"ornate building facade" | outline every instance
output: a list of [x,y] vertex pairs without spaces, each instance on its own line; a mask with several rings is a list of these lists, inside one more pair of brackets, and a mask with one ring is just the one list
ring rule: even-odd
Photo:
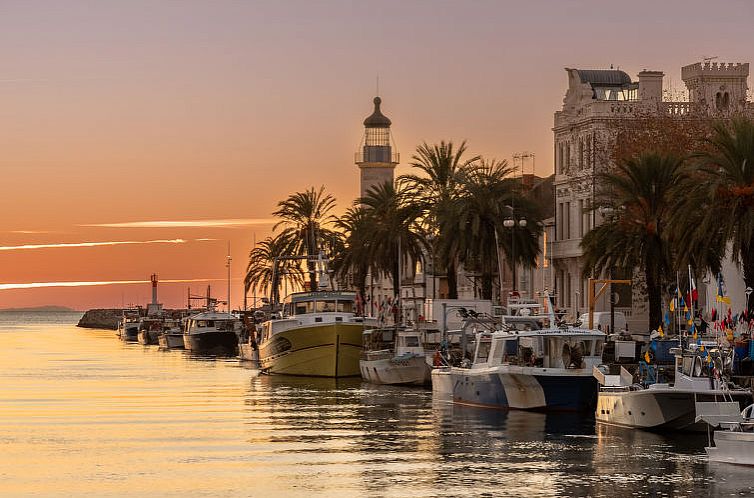
[[[638,81],[633,81],[627,73],[619,70],[586,70],[566,68],[568,83],[562,109],[554,114],[555,210],[555,227],[552,253],[558,306],[574,317],[587,309],[587,279],[582,276],[583,259],[580,244],[583,236],[601,221],[600,213],[590,210],[595,194],[595,177],[612,166],[611,148],[615,135],[615,124],[648,116],[668,117],[675,119],[702,116],[725,118],[736,114],[751,113],[754,107],[747,99],[749,63],[721,63],[708,61],[682,67],[682,76],[689,98],[685,101],[668,101],[663,96],[663,72],[646,70],[638,73]],[[616,309],[625,313],[631,325],[637,330],[646,329],[648,322],[646,302],[641,280],[634,276],[632,289],[624,289],[614,295]],[[609,308],[608,298],[596,303],[596,310]]]

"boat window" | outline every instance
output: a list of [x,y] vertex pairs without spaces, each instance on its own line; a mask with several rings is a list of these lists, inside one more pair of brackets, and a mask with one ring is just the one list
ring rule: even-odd
[[508,356],[516,356],[518,351],[518,347],[517,340],[515,339],[510,339],[512,340],[507,340],[505,341],[505,345],[504,354]]
[[597,339],[595,342],[595,347],[594,356],[596,356],[601,357],[603,353],[603,340]]
[[311,302],[300,302],[295,304],[295,314],[297,315],[309,313],[312,311],[313,303]]
[[351,301],[338,301],[337,304],[337,312],[352,313],[353,311],[353,304],[355,304]]
[[207,326],[208,327],[214,327],[215,325],[214,321],[213,320],[209,320],[208,319],[206,327]]
[[197,320],[196,322],[195,320],[196,327],[206,327],[207,325],[206,321],[202,320]]
[[405,343],[406,347],[419,347],[419,337],[415,336],[408,336],[406,337],[405,338]]
[[336,311],[336,302],[333,300],[329,300],[325,301],[316,301],[316,312],[332,312]]
[[491,342],[487,341],[479,343],[477,350],[477,357],[476,361],[483,363],[487,361],[489,354],[491,346]]

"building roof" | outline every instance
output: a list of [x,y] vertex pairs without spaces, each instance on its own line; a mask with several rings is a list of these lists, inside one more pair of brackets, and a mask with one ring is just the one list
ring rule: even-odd
[[380,109],[381,99],[380,97],[375,97],[373,101],[374,103],[374,110],[372,114],[364,120],[364,126],[368,128],[389,128],[391,125],[391,120],[382,114]]
[[583,70],[577,69],[576,71],[579,76],[582,83],[588,83],[593,87],[599,87],[612,86],[621,87],[632,83],[630,76],[622,70]]

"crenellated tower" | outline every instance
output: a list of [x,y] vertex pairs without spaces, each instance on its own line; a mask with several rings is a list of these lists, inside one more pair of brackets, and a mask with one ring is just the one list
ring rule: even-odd
[[391,120],[381,113],[381,97],[374,97],[374,112],[363,121],[365,132],[360,146],[355,156],[355,162],[360,169],[360,196],[364,197],[370,188],[386,182],[392,183],[394,179],[394,170],[399,162],[399,155],[395,150],[394,144],[391,133]]
[[726,63],[706,61],[682,67],[682,78],[689,91],[689,101],[698,106],[701,111],[713,116],[728,116],[742,111],[746,108],[747,89],[747,80],[749,73],[749,63]]

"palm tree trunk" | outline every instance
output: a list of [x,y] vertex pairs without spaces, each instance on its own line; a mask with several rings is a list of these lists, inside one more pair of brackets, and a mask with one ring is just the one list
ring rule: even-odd
[[447,266],[448,297],[450,299],[458,299],[458,290],[456,268],[455,261],[451,260]]
[[487,300],[492,300],[493,277],[491,271],[485,271],[482,275],[481,291],[482,295],[482,299]]
[[650,330],[655,330],[661,323],[662,318],[661,287],[657,279],[651,260],[651,256],[647,255],[644,267],[649,306],[649,324]]

